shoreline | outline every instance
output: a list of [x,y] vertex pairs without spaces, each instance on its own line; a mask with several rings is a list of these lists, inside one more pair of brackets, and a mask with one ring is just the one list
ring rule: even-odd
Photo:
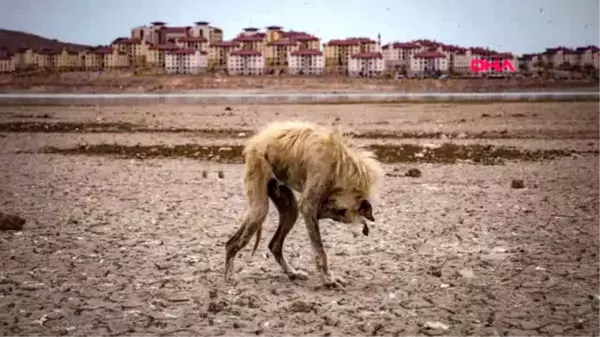
[[20,77],[8,75],[0,75],[0,93],[157,93],[161,94],[176,93],[192,93],[244,91],[249,93],[266,91],[279,93],[292,92],[314,93],[329,92],[344,93],[353,92],[394,93],[401,92],[407,93],[498,92],[561,91],[599,91],[600,85],[596,80],[576,80],[560,81],[536,78],[502,78],[498,79],[482,78],[413,79],[365,78],[326,76],[254,76],[184,75],[135,75],[116,73],[83,73],[66,73],[43,76],[32,76]]

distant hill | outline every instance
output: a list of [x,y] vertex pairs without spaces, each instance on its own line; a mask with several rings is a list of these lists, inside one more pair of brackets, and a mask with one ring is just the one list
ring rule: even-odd
[[23,48],[30,48],[35,50],[44,49],[61,50],[66,47],[75,51],[81,51],[92,46],[69,43],[64,42],[53,39],[44,38],[44,37],[29,33],[19,31],[15,31],[3,29],[0,29],[0,49],[6,49],[10,53],[14,53]]

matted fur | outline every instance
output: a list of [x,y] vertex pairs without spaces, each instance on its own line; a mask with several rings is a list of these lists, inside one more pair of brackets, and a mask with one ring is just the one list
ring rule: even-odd
[[284,150],[276,155],[282,162],[293,163],[307,162],[318,153],[330,159],[321,165],[333,163],[335,166],[333,179],[336,183],[336,187],[345,188],[354,188],[371,198],[375,197],[384,171],[372,152],[353,145],[344,138],[339,128],[326,128],[312,123],[301,121],[286,121],[284,122],[275,122],[268,125],[258,133],[249,139],[243,151],[243,155],[246,160],[248,153],[253,152],[257,154],[272,154],[279,149]]
[[[299,121],[273,122],[249,139],[243,151],[244,163],[243,183],[248,202],[248,208],[242,225],[226,244],[226,256],[225,279],[233,267],[233,261],[237,252],[245,246],[253,235],[257,235],[253,251],[257,248],[261,233],[262,224],[266,218],[269,198],[275,203],[280,214],[280,224],[269,246],[275,258],[289,276],[293,278],[301,275],[288,265],[282,255],[283,241],[300,213],[304,218],[316,258],[317,266],[320,270],[326,284],[337,284],[340,279],[333,276],[329,271],[318,228],[318,219],[328,218],[347,223],[365,222],[364,218],[374,221],[371,204],[379,188],[383,170],[372,152],[351,145],[343,136],[340,130],[322,127],[312,123]],[[296,190],[302,194],[300,201],[296,202],[291,190]]]

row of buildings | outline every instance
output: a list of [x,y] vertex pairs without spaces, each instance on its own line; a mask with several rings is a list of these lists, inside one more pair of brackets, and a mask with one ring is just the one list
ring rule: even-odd
[[362,37],[332,40],[322,45],[319,38],[306,32],[286,31],[280,26],[271,26],[262,31],[257,28],[246,28],[230,41],[223,40],[223,31],[204,22],[197,22],[187,27],[169,27],[163,22],[152,22],[151,24],[133,28],[129,37],[116,38],[109,46],[100,46],[83,50],[22,49],[15,52],[0,49],[0,73],[34,69],[51,69],[60,71],[116,69],[121,68],[143,68],[160,69],[171,74],[191,74],[204,72],[208,69],[225,70],[232,75],[254,75],[272,72],[312,75],[327,73],[346,74],[352,76],[378,76],[385,72],[401,74],[452,73],[467,75],[474,72],[472,64],[475,59],[484,62],[512,65],[502,69],[488,68],[477,73],[525,71],[536,71],[543,68],[598,68],[598,47],[590,46],[573,49],[561,47],[548,49],[543,53],[518,57],[510,53],[497,52],[486,48],[466,48],[429,40],[418,40],[381,45],[381,36],[376,39]]

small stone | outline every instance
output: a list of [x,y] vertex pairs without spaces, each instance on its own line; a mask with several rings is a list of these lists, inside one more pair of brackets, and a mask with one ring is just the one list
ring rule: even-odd
[[208,305],[208,312],[215,313],[217,313],[225,309],[225,304],[221,302],[213,302],[211,301]]
[[300,300],[295,302],[288,308],[292,312],[300,312],[307,313],[312,311],[314,305]]
[[0,230],[21,230],[26,222],[27,221],[23,218],[19,216],[11,214],[8,214],[0,212]]
[[431,267],[430,270],[430,274],[436,277],[440,277],[442,276],[442,272],[440,268],[438,267]]
[[514,189],[521,189],[525,187],[524,182],[522,179],[513,179],[511,182],[511,187]]
[[421,172],[420,170],[415,168],[412,168],[408,170],[408,172],[404,176],[411,177],[417,178],[421,176]]
[[435,329],[448,330],[449,328],[448,326],[438,321],[429,321],[424,324],[424,328]]
[[457,272],[458,275],[465,278],[473,278],[476,276],[471,268],[464,268]]

